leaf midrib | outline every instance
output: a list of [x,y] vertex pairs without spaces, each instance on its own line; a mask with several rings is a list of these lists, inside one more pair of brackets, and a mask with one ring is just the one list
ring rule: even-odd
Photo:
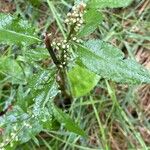
[[33,36],[28,35],[21,33],[20,33],[10,30],[2,28],[1,27],[0,31],[3,31],[13,34],[20,36],[22,36],[26,38],[28,38],[41,42],[41,40]]

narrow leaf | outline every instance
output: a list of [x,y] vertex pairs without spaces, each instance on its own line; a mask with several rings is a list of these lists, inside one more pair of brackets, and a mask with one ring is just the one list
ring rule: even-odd
[[82,136],[86,136],[85,132],[79,127],[78,126],[68,115],[61,110],[55,106],[53,104],[53,112],[54,116],[57,120],[59,123],[64,124],[65,127],[70,131]]
[[81,30],[78,35],[81,37],[82,36],[86,36],[90,34],[95,31],[95,30],[99,25],[102,21],[103,18],[101,13],[94,9],[89,9],[85,14],[84,16],[85,24]]
[[88,7],[96,9],[97,8],[107,8],[105,7],[111,8],[126,7],[131,4],[131,2],[134,0],[89,0],[88,5]]

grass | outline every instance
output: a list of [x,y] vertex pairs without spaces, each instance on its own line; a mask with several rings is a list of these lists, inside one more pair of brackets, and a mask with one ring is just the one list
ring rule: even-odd
[[[32,148],[34,150],[56,150],[60,149],[65,150],[111,150],[124,150],[128,149],[133,150],[137,149],[146,150],[150,150],[150,143],[146,139],[150,137],[150,133],[148,135],[144,132],[150,132],[149,117],[146,116],[141,108],[140,103],[143,99],[138,99],[136,90],[140,86],[132,86],[120,85],[107,81],[102,80],[92,92],[88,96],[77,99],[73,102],[69,112],[72,117],[88,134],[88,138],[83,138],[73,133],[66,132],[63,127],[57,131],[45,131],[45,137],[41,135],[38,136],[39,144],[34,141],[30,141],[27,143],[22,145],[19,149],[27,150]],[[135,59],[135,54],[141,47],[144,49],[149,50],[149,46],[148,42],[150,38],[148,30],[150,34],[150,24],[148,19],[150,18],[150,10],[147,5],[145,6],[146,0],[135,0],[135,2],[129,7],[125,9],[103,10],[104,16],[104,22],[95,32],[93,36],[110,42],[122,49],[125,52],[126,56]],[[63,19],[65,18],[64,14],[68,11],[72,1],[67,1],[63,0],[57,1],[53,1],[48,0],[40,7],[36,7],[31,6],[31,3],[19,0],[15,1],[16,11],[12,12],[20,15],[24,18],[30,19],[35,24],[40,27],[40,35],[42,35],[47,29],[50,30],[50,25],[59,30],[64,37],[66,37],[66,30],[62,23]],[[42,26],[38,20],[39,16],[44,18]],[[24,4],[27,9],[22,9],[21,4]],[[135,110],[136,115],[131,113]],[[34,16],[30,15],[30,11],[31,11]],[[141,132],[140,128],[144,129]],[[144,10],[142,11],[143,6]]]

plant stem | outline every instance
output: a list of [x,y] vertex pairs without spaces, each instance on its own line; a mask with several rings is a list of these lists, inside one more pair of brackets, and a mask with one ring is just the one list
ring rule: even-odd
[[51,40],[48,34],[46,32],[45,40],[45,44],[48,51],[53,61],[57,68],[59,68],[59,67],[61,63],[57,58],[55,54],[51,45]]
[[72,97],[68,89],[68,81],[66,71],[66,66],[63,66],[61,61],[57,59],[57,58],[51,45],[51,41],[50,37],[46,34],[45,39],[45,44],[48,51],[52,59],[58,70],[58,76],[57,83],[59,84],[59,88],[60,88],[63,99],[63,104],[65,107],[65,104],[70,104],[70,103],[72,99]]

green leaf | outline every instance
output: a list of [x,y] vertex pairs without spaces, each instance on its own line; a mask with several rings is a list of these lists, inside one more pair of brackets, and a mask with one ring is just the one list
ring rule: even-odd
[[[34,117],[32,117],[27,113],[22,110],[19,106],[14,106],[12,111],[7,112],[1,119],[0,126],[1,127],[5,128],[5,136],[3,136],[4,140],[3,138],[4,142],[6,138],[9,139],[13,140],[15,142],[24,143],[28,141],[34,136],[39,133],[42,129],[42,125],[40,125],[38,119]],[[15,138],[12,139],[12,134],[16,135]]]
[[38,7],[39,7],[42,2],[42,0],[35,0],[37,1],[33,0],[28,0],[33,6]]
[[96,10],[94,9],[89,9],[85,14],[84,16],[85,24],[79,33],[80,38],[82,36],[86,36],[90,34],[95,31],[95,30],[99,25],[102,21],[103,19],[102,14]]
[[126,7],[131,4],[131,2],[134,0],[89,0],[88,5],[88,7],[95,9],[100,8],[107,8],[105,7],[113,8]]
[[54,116],[57,120],[59,123],[64,124],[65,127],[70,131],[82,136],[86,136],[85,132],[71,119],[68,115],[61,110],[55,106],[53,104],[52,108],[53,106],[53,112]]
[[41,60],[49,58],[49,53],[48,52],[45,48],[39,47],[35,49],[28,49],[25,54],[28,60],[33,61],[41,61]]
[[78,48],[77,52],[80,60],[84,65],[86,67],[90,70],[104,78],[113,80],[114,81],[124,83],[130,83],[134,84],[139,83],[150,83],[150,72],[142,67],[142,66],[133,60],[129,59],[123,59],[123,54],[120,50],[109,44],[105,42],[98,40],[90,40],[86,42],[85,41],[84,46],[79,45]]
[[18,43],[24,44],[22,43],[31,44],[37,42],[41,41],[40,40],[34,36],[34,30],[28,22],[11,16],[12,15],[8,15],[1,13],[0,14],[0,41],[10,43],[20,44]]
[[68,72],[68,75],[71,85],[72,92],[75,97],[79,97],[85,95],[91,91],[96,85],[98,82],[100,78],[99,76],[94,73],[90,71],[85,68],[79,67],[81,66],[76,65],[75,67]]
[[[49,91],[49,90],[53,84],[55,79],[55,69],[51,70],[52,71],[48,70],[42,70],[32,76],[28,79],[29,86],[32,91],[32,94],[35,95],[38,93],[40,93],[44,91]],[[54,91],[54,96],[55,94],[55,89]]]
[[14,84],[24,83],[25,82],[24,77],[24,76],[23,72],[21,68],[17,62],[17,61],[8,57],[0,57],[0,80],[3,80],[6,76],[8,81],[13,83]]
[[32,111],[35,117],[36,116],[39,120],[40,122],[43,126],[45,129],[45,127],[50,129],[51,127],[52,129],[52,117],[53,117],[51,108],[47,106],[48,102],[50,102],[51,103],[54,98],[58,93],[58,90],[57,85],[55,81],[55,72],[51,72],[47,70],[43,71],[41,71],[37,74],[32,76],[30,80],[31,81],[29,87],[30,85],[31,90],[31,94],[32,92],[34,98],[32,99],[34,100],[33,109]]
[[[0,118],[0,129],[1,127],[5,128],[5,136],[3,136],[3,140],[4,142],[6,137],[8,139],[12,138],[12,134],[17,134],[17,138],[14,138],[13,142],[24,143],[30,140],[31,138],[35,140],[35,135],[42,131],[44,129],[51,129],[53,124],[53,113],[52,108],[47,106],[47,104],[51,102],[58,92],[57,86],[55,81],[54,78],[54,74],[49,72],[50,71],[43,71],[38,74],[33,76],[32,77],[33,80],[35,78],[37,82],[33,81],[31,85],[29,85],[31,89],[30,92],[33,96],[31,100],[28,94],[26,100],[24,95],[21,96],[21,97],[23,102],[19,102],[17,106],[15,105],[12,110],[7,112],[6,114],[1,117]],[[33,101],[33,104],[28,107],[25,102],[27,100]],[[23,104],[27,107],[25,108],[27,109],[21,108]],[[18,90],[21,91],[22,89]],[[21,107],[19,105],[20,103]]]

